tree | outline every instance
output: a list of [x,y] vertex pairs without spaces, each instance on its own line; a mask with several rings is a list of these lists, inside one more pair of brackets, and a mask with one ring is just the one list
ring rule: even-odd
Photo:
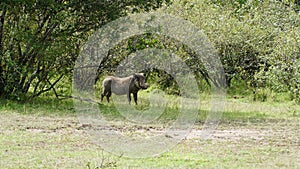
[[29,1],[21,0],[19,1],[2,1],[0,4],[0,96],[2,97],[20,100],[36,97],[46,92],[51,90],[58,96],[56,86],[60,80],[70,77],[72,72],[74,63],[79,53],[81,45],[93,31],[111,21],[130,12],[145,11],[157,8],[162,5],[163,1],[157,0],[146,1],[142,0],[137,1],[133,0],[119,1],[120,0],[110,1],[106,0],[102,1],[88,0],[84,1],[76,0],[43,0]]

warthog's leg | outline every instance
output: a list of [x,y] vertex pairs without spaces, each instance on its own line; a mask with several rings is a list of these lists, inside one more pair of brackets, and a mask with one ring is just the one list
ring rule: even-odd
[[110,90],[106,90],[106,89],[102,92],[101,97],[101,101],[102,103],[103,99],[105,95],[108,103],[110,101],[109,98],[111,95],[112,94]]
[[101,102],[103,102],[103,97],[105,96],[104,93],[105,92],[102,92],[101,97]]
[[109,91],[106,96],[107,102],[109,103],[110,102],[109,98],[111,95],[112,94],[111,91]]
[[104,78],[103,85],[103,91],[101,95],[101,101],[102,103],[103,99],[105,95],[107,100],[109,103],[109,98],[111,95],[111,79],[109,78],[105,79]]
[[131,93],[129,91],[127,94],[128,101],[130,105],[131,99]]
[[133,93],[134,100],[136,105],[137,105],[137,93]]
[[101,96],[101,103],[103,101],[103,97],[107,95],[108,91],[104,86],[103,89]]

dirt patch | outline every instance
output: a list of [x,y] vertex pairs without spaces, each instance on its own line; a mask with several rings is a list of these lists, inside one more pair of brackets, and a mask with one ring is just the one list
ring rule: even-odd
[[[286,121],[281,123],[264,123],[252,124],[244,126],[235,124],[236,125],[220,125],[217,129],[212,131],[207,135],[206,139],[209,139],[219,141],[225,141],[236,142],[244,140],[250,140],[260,142],[268,142],[271,140],[275,142],[279,145],[281,144],[300,145],[300,129],[299,122],[291,123]],[[0,115],[0,123],[1,121],[0,131],[6,133],[10,131],[21,130],[33,133],[67,133],[71,134],[73,133],[77,134],[79,133],[88,136],[87,131],[96,129],[92,125],[88,124],[80,124],[76,117],[49,117],[29,115],[13,114],[4,114]],[[174,137],[171,135],[166,135],[165,132],[166,128],[163,126],[154,126],[150,125],[146,126],[132,125],[125,122],[116,122],[109,126],[97,126],[96,130],[108,130],[126,135],[127,134],[145,137],[144,136],[150,137],[158,135],[165,135],[165,137]],[[200,125],[195,125],[195,128],[190,131],[185,138],[187,140],[192,140],[203,139],[203,132]],[[187,131],[180,131],[183,133]]]
[[[224,130],[215,130],[210,133],[209,132],[208,139],[227,140],[237,141],[243,139],[262,140],[267,136],[269,136],[268,131],[261,131],[253,129],[228,129]],[[197,139],[202,138],[203,132],[202,130],[192,130],[190,134],[188,135],[187,139]]]

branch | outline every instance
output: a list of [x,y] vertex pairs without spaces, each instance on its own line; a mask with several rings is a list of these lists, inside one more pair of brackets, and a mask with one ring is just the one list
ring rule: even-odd
[[56,22],[57,23],[53,23],[45,32],[43,37],[40,41],[40,42],[44,42],[47,38],[48,37],[50,36],[54,29],[56,27],[60,24]]
[[23,87],[23,89],[22,89],[25,94],[27,92],[29,88],[31,83],[36,76],[39,71],[39,63],[37,67],[37,68],[31,75]]
[[4,19],[6,14],[6,10],[2,11],[0,18],[0,51],[3,52],[3,45],[2,43],[3,39],[2,41],[3,37],[4,27],[4,22],[5,20]]
[[95,101],[92,99],[87,98],[83,98],[75,96],[71,96],[73,95],[69,96],[60,96],[63,97],[59,99],[61,100],[66,99],[74,99],[78,100],[82,102],[83,101],[94,103],[98,104],[102,104],[99,102]]
[[[56,97],[57,99],[58,97],[58,95],[54,87],[52,89]],[[47,83],[48,82],[50,86],[52,85],[49,79],[47,79]]]
[[[28,61],[28,57],[31,56],[32,52],[33,53],[32,49],[31,51],[29,51],[32,46],[32,43],[36,41],[34,39],[30,39],[32,40],[28,42],[24,53],[23,63],[24,65],[27,59]],[[35,37],[38,37],[38,33],[39,34],[41,33],[43,28],[48,20],[49,20],[50,16],[50,14],[46,15],[42,20],[41,18],[41,22],[38,23],[38,27],[35,33]]]
[[61,80],[64,75],[61,75],[55,82],[51,84],[48,78],[47,81],[49,81],[50,87],[43,90],[41,90],[37,93],[32,95],[31,98],[36,97],[42,94],[43,93],[44,93],[51,90],[52,89],[53,89],[56,84]]

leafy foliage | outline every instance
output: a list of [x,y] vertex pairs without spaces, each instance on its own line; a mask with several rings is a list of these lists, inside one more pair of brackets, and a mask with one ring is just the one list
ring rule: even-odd
[[144,11],[159,7],[164,2],[159,0],[145,1],[141,0],[137,1],[130,0],[122,1],[101,1],[89,0],[85,1],[73,0],[59,0],[55,1],[51,0],[23,1],[1,1],[0,8],[0,91],[0,96],[19,100],[23,100],[28,97],[32,98],[51,90],[58,96],[56,85],[64,78],[70,78],[75,60],[78,55],[81,45],[93,31],[110,21],[131,12]]
[[[99,1],[89,0],[84,2],[77,0],[72,1],[66,0],[48,1],[1,1],[0,10],[0,96],[20,100],[35,97],[49,91],[53,92],[57,97],[69,91],[65,84],[70,84],[74,62],[78,55],[80,48],[85,41],[96,29],[117,18],[133,12],[141,12],[156,9],[189,20],[203,31],[213,43],[218,51],[225,70],[227,84],[231,90],[242,91],[248,95],[251,90],[254,99],[265,100],[265,95],[272,93],[288,93],[293,100],[300,101],[299,81],[300,35],[299,1],[295,0],[262,1],[254,0],[233,0],[225,1],[217,0],[189,1],[185,0],[163,1],[156,0],[146,1]],[[175,53],[192,69],[198,79],[199,85],[219,85],[216,80],[209,78],[202,62],[195,59],[195,53],[187,47],[175,40],[161,35],[149,34],[143,34],[128,39],[118,44],[115,48],[110,50],[107,56],[99,66],[99,78],[116,70],[119,63],[131,54],[147,48],[167,49]],[[160,88],[173,94],[179,94],[178,89],[171,76],[160,69],[146,70],[150,82]],[[172,4],[167,6],[162,4]]]
[[[278,92],[290,92],[291,98],[300,101],[299,88],[299,55],[300,51],[299,44],[300,19],[299,14],[295,11],[297,3],[289,3],[277,1],[263,1],[265,2],[241,0],[223,1],[215,0],[213,1],[175,1],[172,6],[164,8],[163,11],[180,16],[190,21],[203,30],[214,44],[217,49],[222,60],[225,71],[228,86],[231,86],[233,80],[243,80],[247,87],[246,90],[251,89],[254,95],[255,100],[256,90],[260,88],[269,88],[273,91]],[[236,88],[240,86],[233,86],[230,88]]]

